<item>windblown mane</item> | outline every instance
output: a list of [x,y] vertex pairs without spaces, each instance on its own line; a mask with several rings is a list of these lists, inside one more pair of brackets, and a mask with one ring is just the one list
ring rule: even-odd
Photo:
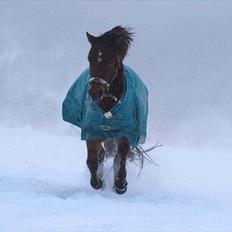
[[127,53],[128,49],[133,41],[133,37],[134,33],[132,32],[132,28],[119,26],[117,26],[112,29],[112,30],[106,32],[99,37],[102,42],[108,44],[112,47],[122,60],[123,60]]

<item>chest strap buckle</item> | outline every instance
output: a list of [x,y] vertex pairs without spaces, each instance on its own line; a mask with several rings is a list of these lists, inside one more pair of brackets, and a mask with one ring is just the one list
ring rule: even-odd
[[110,131],[110,126],[108,125],[101,125],[101,128],[105,131]]

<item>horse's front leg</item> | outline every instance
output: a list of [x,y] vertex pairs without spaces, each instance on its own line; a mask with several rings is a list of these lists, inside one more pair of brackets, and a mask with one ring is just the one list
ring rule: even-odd
[[118,139],[118,149],[117,154],[114,161],[114,174],[115,178],[114,181],[114,186],[115,190],[118,194],[122,194],[126,192],[127,188],[127,182],[126,177],[127,173],[126,168],[126,163],[129,151],[130,151],[130,145],[128,139],[124,137]]
[[88,156],[87,157],[87,165],[90,171],[91,176],[90,181],[91,186],[95,189],[99,189],[102,188],[103,184],[103,182],[99,176],[98,175],[99,162],[103,162],[102,157],[103,153],[103,149],[101,143],[101,141],[91,140],[88,141],[86,141],[87,147]]

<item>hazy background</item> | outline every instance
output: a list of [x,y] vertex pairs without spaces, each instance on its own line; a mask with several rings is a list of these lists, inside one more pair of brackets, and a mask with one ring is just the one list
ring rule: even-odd
[[[232,200],[231,170],[232,104],[232,64],[232,1],[24,1],[0,1],[0,209],[0,231],[110,231],[191,231],[231,231]],[[104,178],[106,185],[104,191],[93,191],[89,184],[89,172],[86,166],[86,147],[79,137],[79,129],[63,121],[61,115],[62,102],[69,88],[84,68],[88,67],[87,56],[90,46],[86,37],[86,31],[95,35],[103,33],[117,25],[132,26],[136,34],[134,43],[124,62],[133,68],[141,77],[149,88],[149,114],[148,137],[144,148],[156,142],[166,145],[149,153],[151,157],[158,166],[145,163],[141,174],[138,178],[139,167],[128,161],[128,191],[124,196],[118,196],[112,192],[114,175],[112,165],[113,159],[108,159],[104,168]],[[140,221],[137,213],[140,209]]]
[[61,119],[61,108],[62,102],[70,86],[84,68],[88,67],[87,54],[90,47],[87,41],[85,31],[96,35],[103,33],[117,25],[127,25],[133,27],[136,34],[134,43],[125,59],[125,63],[133,68],[141,77],[149,88],[149,119],[148,142],[152,143],[158,141],[164,144],[179,145],[184,146],[189,145],[201,148],[206,146],[223,147],[230,147],[232,108],[231,77],[232,45],[231,41],[232,31],[232,2],[226,1],[104,1],[39,1],[35,2],[25,1],[0,1],[0,126],[15,127],[29,126],[36,129],[50,131],[55,133],[78,134],[78,129],[73,129]]

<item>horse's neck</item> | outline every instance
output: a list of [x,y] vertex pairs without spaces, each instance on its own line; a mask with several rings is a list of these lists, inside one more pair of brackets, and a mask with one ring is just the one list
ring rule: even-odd
[[115,79],[111,85],[110,88],[109,93],[113,95],[114,96],[115,96],[119,99],[121,99],[122,96],[124,91],[124,80],[123,69],[121,68],[119,68],[117,77]]
[[[122,96],[124,91],[124,79],[123,70],[123,66],[121,66],[118,71],[117,77],[115,79],[112,83],[109,90],[109,94],[114,96],[118,99],[121,99]],[[100,104],[100,107],[106,112],[110,111],[117,103],[116,101],[109,97],[107,97],[103,99]]]

